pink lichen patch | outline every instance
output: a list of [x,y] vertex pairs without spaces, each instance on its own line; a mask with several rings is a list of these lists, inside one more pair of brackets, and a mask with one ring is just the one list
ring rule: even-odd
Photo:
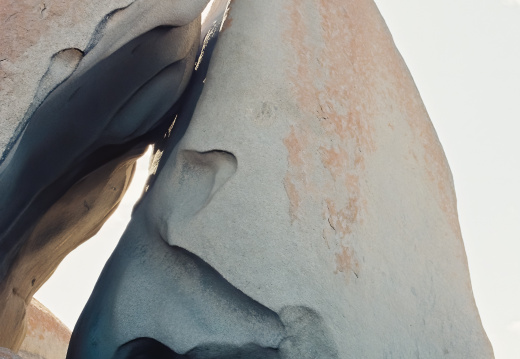
[[[365,158],[376,148],[373,134],[375,117],[381,112],[378,95],[380,91],[377,79],[381,71],[376,46],[369,43],[378,31],[372,33],[376,20],[371,15],[370,6],[365,3],[328,0],[299,2],[294,0],[288,8],[289,22],[286,38],[292,49],[291,65],[288,69],[288,76],[295,100],[303,115],[298,124],[300,128],[310,129],[319,124],[321,132],[313,131],[312,136],[304,134],[308,146],[297,148],[305,154],[295,154],[293,145],[291,150],[287,144],[295,142],[292,131],[284,142],[289,152],[289,168],[285,183],[291,182],[293,192],[289,197],[292,211],[297,210],[308,195],[309,187],[319,188],[320,197],[312,200],[324,203],[324,225],[335,230],[323,230],[325,242],[330,245],[335,257],[344,258],[349,237],[361,221],[366,207],[360,180],[365,170]],[[314,161],[315,168],[320,168],[325,171],[311,176],[300,168],[305,165],[302,160]],[[300,199],[298,205],[294,205],[294,198]]]
[[[413,156],[424,162],[426,172],[433,184],[434,196],[456,234],[460,235],[450,171],[443,152],[411,76],[394,45],[390,34],[374,3],[369,1],[317,0],[292,0],[287,7],[288,22],[285,37],[290,50],[286,72],[294,100],[301,114],[284,142],[288,150],[288,170],[285,181],[290,203],[291,218],[306,218],[305,208],[311,208],[322,202],[324,244],[329,245],[334,256],[344,257],[345,249],[355,246],[354,236],[367,212],[367,188],[361,179],[367,178],[367,158],[376,151],[376,131],[388,135],[400,131],[408,125],[412,135]],[[389,114],[402,117],[403,123],[389,123]],[[413,146],[413,141],[419,141],[420,146]],[[315,173],[302,169],[315,168]],[[294,132],[296,126],[300,131]]]

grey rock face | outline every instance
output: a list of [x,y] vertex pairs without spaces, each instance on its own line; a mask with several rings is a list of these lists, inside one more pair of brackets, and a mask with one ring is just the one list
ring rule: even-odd
[[196,72],[168,141],[158,147],[159,164],[147,192],[134,211],[132,221],[106,266],[74,332],[67,358],[130,357],[135,354],[185,358],[263,357],[284,358],[430,358],[453,357],[489,358],[493,355],[474,302],[458,223],[451,175],[440,145],[411,78],[373,2],[244,0],[233,2],[206,75]]

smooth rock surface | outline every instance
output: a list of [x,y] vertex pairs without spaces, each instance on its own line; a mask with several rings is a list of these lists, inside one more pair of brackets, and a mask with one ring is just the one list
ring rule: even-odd
[[412,79],[373,1],[307,0],[235,0],[232,5],[214,53],[205,86],[186,134],[174,148],[166,146],[148,192],[135,211],[132,221],[103,272],[73,334],[67,358],[127,357],[129,351],[161,350],[164,346],[186,358],[225,358],[222,351],[208,349],[207,354],[199,354],[207,345],[228,346],[235,354],[254,344],[253,355],[268,351],[276,358],[493,358],[493,352],[480,320],[473,296],[457,215],[456,201],[451,174],[441,146]]

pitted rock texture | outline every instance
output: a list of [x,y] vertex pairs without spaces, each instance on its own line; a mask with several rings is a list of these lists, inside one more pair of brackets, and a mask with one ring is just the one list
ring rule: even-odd
[[[160,149],[162,156],[148,191],[134,212],[133,219],[104,271],[73,335],[69,359],[109,356],[140,338],[152,338],[151,349],[164,346],[185,357],[204,344],[242,346],[250,344],[279,350],[280,358],[490,358],[494,356],[475,306],[457,215],[451,174],[441,146],[410,75],[373,1],[265,0],[233,0],[227,20],[220,35],[198,104],[182,139]],[[216,150],[236,158],[236,169],[211,197],[217,165],[186,158],[186,153],[208,154]],[[288,335],[290,323],[283,320],[284,308],[305,308],[315,313],[322,330],[314,331],[313,320],[296,327],[299,335]],[[241,310],[229,310],[252,302],[267,315],[253,315],[254,320]],[[320,333],[321,346],[309,346],[305,333]],[[210,271],[215,279],[215,287],[205,281]],[[184,255],[194,260],[189,264],[178,264]],[[288,337],[294,341],[282,351]],[[153,292],[153,305],[145,304]],[[188,111],[179,111],[179,121]]]

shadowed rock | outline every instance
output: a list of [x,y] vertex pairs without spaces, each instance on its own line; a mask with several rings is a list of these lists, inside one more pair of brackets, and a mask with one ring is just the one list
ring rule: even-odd
[[[182,94],[191,76],[200,42],[200,13],[207,1],[200,0],[187,3],[176,2],[174,14],[166,15],[159,12],[168,9],[168,2],[159,2],[154,6],[142,1],[137,1],[131,5],[108,14],[96,28],[85,51],[73,49],[63,50],[54,55],[47,71],[40,81],[38,89],[24,121],[14,134],[0,162],[0,320],[7,329],[0,331],[0,345],[16,349],[22,341],[25,328],[25,309],[32,296],[47,279],[67,253],[95,234],[118,205],[132,178],[136,160],[153,140],[156,128],[161,136],[164,125],[168,126],[173,107]],[[129,24],[141,15],[145,18],[136,25]]]

